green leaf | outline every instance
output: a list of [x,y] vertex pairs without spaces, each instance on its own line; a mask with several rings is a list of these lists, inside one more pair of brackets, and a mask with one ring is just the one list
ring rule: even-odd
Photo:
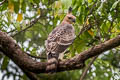
[[25,1],[25,0],[24,1],[22,4],[22,8],[21,8],[24,14],[26,11],[26,5],[27,5]]
[[91,1],[93,0],[88,0],[89,3],[93,2]]
[[[83,49],[84,48],[86,43],[85,40],[82,39],[78,37],[77,38],[74,42],[74,47],[77,52],[80,53]],[[71,49],[72,51],[72,48]]]
[[65,8],[69,8],[72,3],[72,1],[66,0],[61,0],[62,4],[64,7]]
[[[5,3],[0,6],[0,11],[3,11],[7,9],[8,5],[9,4]],[[3,1],[4,0],[2,0],[2,1]]]
[[21,30],[20,25],[20,24],[21,23],[17,22],[14,24],[17,30],[20,31]]
[[15,13],[18,13],[19,11],[19,2],[14,2],[14,9]]
[[32,33],[28,31],[29,32],[25,32],[26,37],[25,35],[26,38],[31,38],[32,37]]
[[40,0],[35,0],[33,1],[37,4],[39,4]]
[[99,7],[98,7],[97,11],[101,11],[103,8],[103,3],[104,5],[103,1]]
[[33,48],[31,52],[31,55],[36,56],[36,48]]
[[115,9],[117,5],[120,1],[120,0],[119,0],[115,2],[112,6],[110,10],[111,10]]
[[1,70],[5,70],[7,67],[9,63],[9,58],[5,56],[2,63],[1,68]]
[[34,3],[33,0],[28,0],[32,3]]

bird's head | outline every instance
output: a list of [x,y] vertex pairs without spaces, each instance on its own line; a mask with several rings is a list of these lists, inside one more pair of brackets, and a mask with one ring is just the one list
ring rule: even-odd
[[63,22],[66,23],[72,24],[75,23],[76,19],[77,18],[73,15],[72,14],[72,8],[70,7],[67,14],[64,19]]

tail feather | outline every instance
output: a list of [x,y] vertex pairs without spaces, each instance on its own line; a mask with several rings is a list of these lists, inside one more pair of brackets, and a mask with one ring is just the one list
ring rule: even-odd
[[49,54],[48,57],[48,63],[46,69],[47,72],[49,73],[53,73],[57,71],[58,59],[56,56],[51,56],[51,54]]

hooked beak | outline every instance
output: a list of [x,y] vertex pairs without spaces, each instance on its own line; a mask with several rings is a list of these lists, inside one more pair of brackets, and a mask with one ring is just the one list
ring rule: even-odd
[[76,21],[76,19],[74,19],[71,21],[75,23]]

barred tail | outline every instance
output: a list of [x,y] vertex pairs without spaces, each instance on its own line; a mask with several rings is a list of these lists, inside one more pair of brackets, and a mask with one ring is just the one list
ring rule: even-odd
[[53,73],[57,71],[58,59],[59,58],[51,53],[49,53],[48,56],[48,63],[46,69],[47,72],[49,73]]

